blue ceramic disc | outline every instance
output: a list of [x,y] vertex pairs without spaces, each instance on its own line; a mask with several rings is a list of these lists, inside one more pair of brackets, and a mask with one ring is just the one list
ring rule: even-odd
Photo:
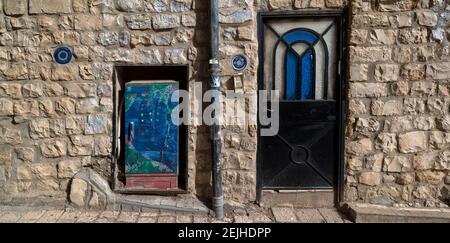
[[59,64],[66,64],[70,63],[73,57],[72,51],[67,47],[59,47],[55,50],[54,55],[54,57],[55,61]]
[[243,55],[237,55],[233,57],[232,62],[233,69],[236,71],[242,71],[246,68],[248,64],[247,57]]

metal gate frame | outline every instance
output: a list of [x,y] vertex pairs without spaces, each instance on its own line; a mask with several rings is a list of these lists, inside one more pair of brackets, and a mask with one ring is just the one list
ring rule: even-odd
[[[269,19],[297,18],[299,19],[317,17],[333,17],[338,18],[338,30],[337,47],[341,50],[338,54],[339,68],[340,71],[337,75],[336,79],[339,85],[336,85],[336,94],[338,106],[338,147],[337,169],[335,177],[335,186],[334,190],[336,203],[344,202],[344,195],[345,151],[345,139],[344,135],[345,129],[346,107],[346,94],[348,85],[347,74],[347,68],[348,53],[346,40],[347,34],[347,21],[348,9],[334,10],[314,10],[304,9],[306,10],[291,11],[262,12],[258,13],[258,39],[259,47],[258,54],[259,58],[258,77],[258,89],[263,91],[264,87],[264,20]],[[262,140],[260,134],[260,125],[258,122],[258,135],[257,158],[257,170],[256,201],[260,203],[263,189],[262,159],[261,150]],[[260,110],[258,103],[258,114]]]

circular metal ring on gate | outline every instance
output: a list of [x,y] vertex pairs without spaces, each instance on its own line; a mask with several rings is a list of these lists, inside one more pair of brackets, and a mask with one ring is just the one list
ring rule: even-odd
[[298,146],[291,150],[290,156],[293,163],[300,165],[305,164],[309,157],[309,150],[303,146]]
[[70,63],[73,57],[73,55],[71,49],[67,47],[59,47],[55,50],[54,55],[54,57],[55,61],[59,64],[66,64]]
[[245,70],[248,64],[248,60],[246,56],[241,54],[237,55],[232,58],[232,66],[235,71],[241,71]]

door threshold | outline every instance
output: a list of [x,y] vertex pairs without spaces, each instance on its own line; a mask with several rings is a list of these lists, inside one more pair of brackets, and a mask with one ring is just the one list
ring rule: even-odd
[[291,205],[298,208],[330,208],[335,207],[335,192],[332,190],[296,190],[292,191],[282,190],[277,191],[272,190],[268,191],[262,191],[260,203],[262,207],[273,207],[280,206]]
[[326,189],[320,190],[322,189],[319,189],[315,190],[275,190],[275,192],[282,193],[306,193],[323,192],[334,192],[334,190],[330,189]]

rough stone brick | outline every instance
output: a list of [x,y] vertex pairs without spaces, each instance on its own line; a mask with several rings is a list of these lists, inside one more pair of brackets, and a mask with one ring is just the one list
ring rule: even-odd
[[378,7],[380,11],[384,11],[395,12],[404,11],[413,10],[416,5],[416,1],[414,0],[398,0],[394,1],[390,0],[379,0],[378,3]]
[[248,22],[253,20],[254,19],[254,15],[252,11],[248,10],[240,10],[236,11],[232,10],[220,10],[219,22],[223,24],[240,24]]
[[394,64],[380,64],[375,66],[375,80],[378,81],[383,82],[392,81],[396,81],[399,79],[400,69],[398,65]]
[[86,10],[88,9],[88,0],[73,0],[73,4],[72,4],[74,12],[82,13],[87,11]]
[[42,155],[48,158],[53,158],[62,157],[66,155],[67,154],[67,150],[66,141],[62,140],[47,140],[43,142],[42,142],[40,146]]
[[401,74],[403,78],[413,81],[419,80],[424,78],[425,74],[425,65],[421,64],[409,64],[402,66]]
[[421,171],[416,173],[416,177],[418,182],[423,183],[431,184],[432,185],[436,185],[442,183],[446,175],[444,172],[438,171],[439,172],[431,171]]
[[390,100],[386,101],[380,100],[375,100],[372,104],[372,114],[378,116],[385,116],[400,115],[404,112],[402,112],[403,108],[403,102],[400,100]]
[[48,119],[35,119],[30,122],[30,137],[34,139],[47,138],[51,137],[50,136],[50,127]]
[[353,16],[352,27],[355,28],[380,27],[384,27],[389,26],[389,21],[388,16],[380,13],[371,13],[369,14],[361,14]]
[[394,30],[375,29],[370,32],[369,39],[369,44],[374,45],[391,45],[396,43],[397,36],[397,32]]
[[105,115],[98,114],[96,115],[89,115],[85,126],[85,134],[91,135],[94,134],[101,134],[106,132],[108,127],[108,121]]
[[349,39],[350,44],[358,45],[363,44],[365,44],[367,40],[368,35],[368,31],[364,29],[352,29],[350,33],[350,41]]
[[24,15],[27,11],[27,0],[6,0],[4,1],[4,5],[3,7],[6,15],[16,16],[17,15]]
[[419,44],[426,43],[428,38],[428,32],[426,28],[417,28],[413,29],[401,29],[399,32],[399,36],[398,38],[400,43],[405,44]]
[[401,172],[409,172],[413,171],[413,164],[411,160],[407,157],[403,156],[390,156],[385,158],[384,163],[383,171],[388,172],[400,173]]
[[382,62],[384,61],[388,61],[390,60],[392,55],[392,51],[390,48],[384,47],[350,47],[350,60],[353,62],[370,62],[370,63],[378,61]]
[[81,168],[81,164],[80,160],[76,159],[72,160],[66,160],[59,162],[57,166],[58,174],[58,178],[71,178],[77,173],[78,173]]
[[375,148],[381,150],[385,153],[387,154],[396,152],[398,146],[396,134],[388,133],[382,133],[378,135],[376,140],[375,143]]
[[159,14],[161,15],[154,16],[152,17],[152,21],[153,25],[152,25],[155,30],[158,30],[171,29],[179,27],[181,23],[181,20],[179,16],[175,15]]
[[433,82],[414,82],[412,85],[411,89],[411,93],[414,95],[421,96],[431,96],[435,94],[437,89],[437,85]]
[[70,141],[71,139],[71,143],[69,145],[68,149],[69,155],[74,156],[88,156],[92,154],[94,141],[93,137],[83,136],[71,136]]
[[348,143],[347,150],[348,153],[361,156],[361,155],[365,155],[373,151],[373,144],[372,140],[368,139],[363,139],[356,141],[352,141]]
[[367,108],[363,101],[354,99],[351,99],[349,102],[349,111],[352,116],[354,115],[358,115],[367,113]]
[[268,5],[269,5],[269,9],[273,10],[278,9],[283,9],[287,8],[292,7],[292,1],[290,0],[269,0]]
[[383,83],[350,83],[350,90],[349,92],[351,97],[380,97],[387,96],[388,94],[388,85]]
[[39,178],[56,178],[57,175],[56,166],[48,163],[43,163],[39,164],[35,164],[31,165],[31,169],[34,174]]
[[428,170],[434,168],[434,166],[436,159],[437,155],[433,152],[429,153],[424,152],[426,153],[420,153],[414,156],[413,160],[414,162],[414,169],[417,171]]
[[74,26],[75,30],[84,30],[99,31],[103,29],[102,20],[101,16],[96,15],[80,14],[79,15],[75,15],[74,20]]
[[389,17],[389,20],[392,27],[402,28],[407,27],[411,27],[412,25],[412,20],[413,18],[411,13],[399,13]]
[[434,79],[450,79],[450,62],[445,62],[441,63],[438,63],[428,64],[426,70],[427,77]]
[[421,11],[417,13],[416,14],[419,25],[425,26],[432,27],[437,25],[438,20],[437,13],[436,13],[432,11]]
[[359,183],[364,184],[362,185],[375,186],[380,185],[382,182],[382,174],[377,172],[364,172],[360,174],[359,179]]
[[409,132],[411,133],[407,133],[399,135],[399,146],[400,152],[405,153],[415,153],[423,151],[427,149],[428,141],[427,136],[425,132]]
[[[125,18],[125,20],[127,24],[128,27],[133,30],[141,30],[152,29],[152,20],[151,16],[145,15],[133,15]],[[160,21],[164,21],[161,17]]]
[[71,13],[72,11],[71,1],[51,0],[29,0],[29,13],[32,14],[39,14],[43,13],[48,14],[56,14],[67,13]]
[[349,75],[350,77],[350,81],[364,81],[368,80],[368,77],[369,65],[365,64],[353,64],[351,65],[350,66],[350,71]]
[[8,99],[0,99],[0,116],[9,116],[14,114],[13,105],[14,105],[12,101]]

